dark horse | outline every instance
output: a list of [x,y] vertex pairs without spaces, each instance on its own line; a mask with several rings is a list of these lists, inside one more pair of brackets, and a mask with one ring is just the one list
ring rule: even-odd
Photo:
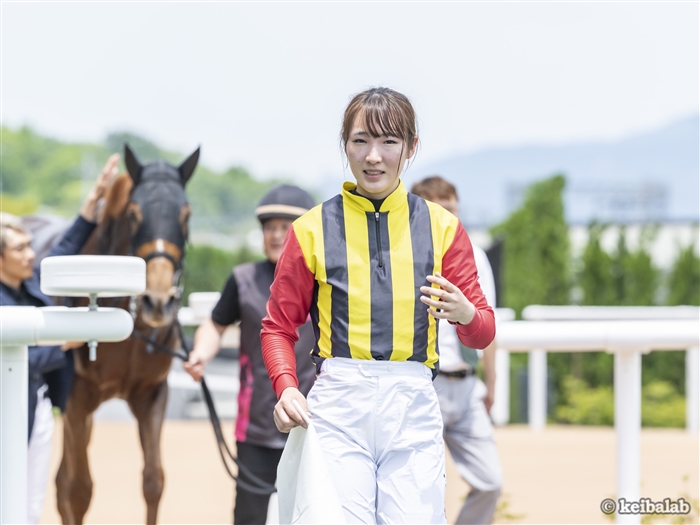
[[178,168],[163,162],[155,162],[142,166],[129,148],[125,145],[125,161],[128,173],[117,178],[109,191],[96,228],[83,253],[140,256],[147,262],[146,292],[136,299],[101,300],[100,304],[120,307],[131,311],[135,318],[134,335],[121,343],[101,343],[98,348],[96,361],[89,361],[87,345],[75,350],[75,379],[64,415],[64,437],[62,461],[56,479],[58,509],[64,524],[82,523],[92,496],[92,482],[89,470],[87,451],[92,425],[92,414],[104,400],[115,398],[125,399],[138,422],[140,439],[144,455],[143,492],[147,507],[147,523],[154,525],[164,484],[164,477],[160,454],[160,438],[168,392],[167,378],[173,357],[157,351],[141,338],[148,338],[174,351],[182,344],[176,326],[179,303],[179,281],[181,273],[190,212],[184,189],[198,162],[199,148]]

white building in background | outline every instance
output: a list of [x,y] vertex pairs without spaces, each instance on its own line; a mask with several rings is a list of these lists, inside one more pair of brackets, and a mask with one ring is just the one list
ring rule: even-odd
[[[676,260],[680,249],[686,247],[695,241],[697,254],[700,247],[698,222],[678,221],[655,225],[654,224],[625,224],[628,248],[633,251],[638,249],[641,235],[645,228],[657,228],[656,234],[650,243],[652,259],[655,265],[663,271],[669,271]],[[573,258],[579,258],[582,254],[588,241],[588,226],[582,224],[569,226],[569,236],[571,244],[571,250]],[[473,243],[487,250],[493,240],[487,228],[466,226]],[[620,225],[612,225],[605,230],[601,239],[602,247],[609,253],[616,252]]]

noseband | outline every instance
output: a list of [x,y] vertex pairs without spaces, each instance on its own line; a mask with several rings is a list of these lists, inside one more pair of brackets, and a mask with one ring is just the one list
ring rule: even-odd
[[[155,258],[161,257],[165,258],[170,261],[173,266],[176,273],[181,273],[183,268],[182,263],[182,258],[177,259],[171,254],[163,250],[155,250],[151,251],[140,257],[147,263],[151,260]],[[141,246],[136,250],[133,251],[137,253]]]
[[[184,287],[184,278],[182,256],[178,259],[168,252],[164,250],[159,250],[157,248],[147,253],[139,256],[147,263],[152,259],[161,257],[166,259],[173,265],[174,271],[172,283],[172,287],[176,289],[174,296],[177,301],[180,300]],[[144,245],[142,245],[135,250],[137,254]],[[158,246],[159,242],[156,242],[156,246]]]

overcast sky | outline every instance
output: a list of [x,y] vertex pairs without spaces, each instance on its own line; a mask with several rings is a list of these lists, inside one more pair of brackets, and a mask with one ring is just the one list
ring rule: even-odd
[[243,165],[257,177],[290,176],[311,184],[328,176],[342,177],[343,167],[337,141],[342,113],[351,95],[369,86],[387,85],[410,96],[418,112],[422,145],[415,168],[447,155],[497,146],[613,139],[650,129],[698,112],[698,3],[435,3],[2,3],[2,122],[11,127],[27,124],[41,132],[65,140],[101,141],[111,131],[131,130],[163,146],[187,152],[202,144],[202,162],[211,166]]

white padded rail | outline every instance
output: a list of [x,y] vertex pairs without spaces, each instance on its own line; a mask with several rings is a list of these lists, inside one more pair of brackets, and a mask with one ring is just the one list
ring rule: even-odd
[[133,321],[129,313],[124,310],[115,308],[101,308],[91,312],[87,307],[75,308],[58,307],[2,306],[0,310],[0,336],[3,345],[20,344],[32,345],[39,344],[61,344],[66,341],[79,341],[94,340],[104,342],[114,342],[121,341],[129,337],[133,330]]
[[99,297],[116,297],[142,294],[146,286],[146,262],[139,257],[94,255],[50,256],[41,261],[41,289],[45,294],[53,296],[85,297],[95,294]]

